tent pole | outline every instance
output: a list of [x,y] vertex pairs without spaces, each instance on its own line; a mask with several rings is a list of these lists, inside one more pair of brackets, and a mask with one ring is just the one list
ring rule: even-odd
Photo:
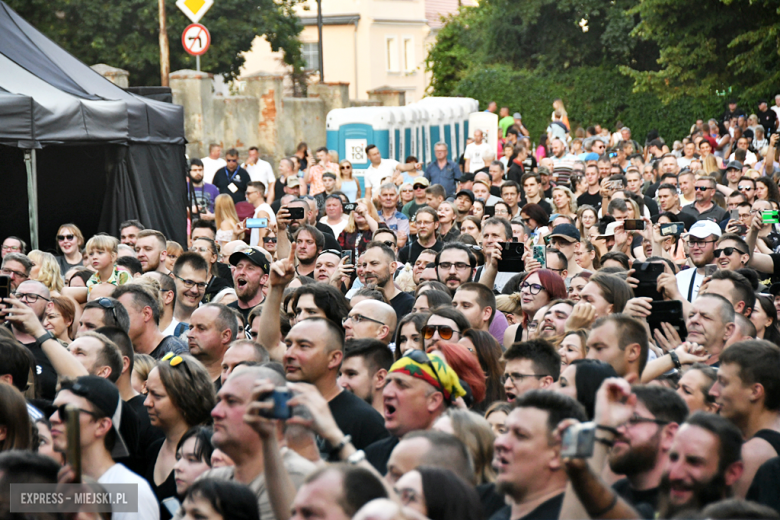
[[26,165],[28,196],[28,208],[31,245],[32,249],[39,249],[38,218],[37,183],[37,170],[36,149],[25,150],[24,160]]

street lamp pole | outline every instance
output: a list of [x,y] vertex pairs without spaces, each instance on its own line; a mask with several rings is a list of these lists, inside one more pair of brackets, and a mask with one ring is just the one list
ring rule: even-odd
[[160,60],[161,82],[161,86],[168,86],[169,84],[170,63],[169,54],[169,44],[167,34],[166,21],[165,0],[158,0],[159,18],[159,32]]
[[318,37],[318,48],[319,68],[320,82],[324,84],[324,75],[323,52],[322,31],[323,27],[322,6],[322,0],[317,0],[317,15]]

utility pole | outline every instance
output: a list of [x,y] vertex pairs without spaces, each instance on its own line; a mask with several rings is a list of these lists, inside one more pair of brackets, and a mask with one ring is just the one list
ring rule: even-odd
[[325,80],[324,75],[323,52],[323,42],[322,31],[323,27],[322,6],[322,0],[317,0],[317,14],[318,36],[318,48],[319,68],[320,82],[324,83]]
[[159,12],[159,32],[160,60],[161,82],[161,86],[169,86],[170,63],[169,56],[169,44],[167,34],[165,4],[165,0],[158,0]]

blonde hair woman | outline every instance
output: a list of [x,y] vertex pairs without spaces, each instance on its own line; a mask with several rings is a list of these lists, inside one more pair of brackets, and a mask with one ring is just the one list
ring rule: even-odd
[[576,217],[576,221],[575,221],[582,238],[588,237],[588,230],[597,224],[598,218],[597,210],[592,205],[583,205],[577,209]]
[[[553,101],[552,105],[555,111],[559,112],[561,116],[561,120],[566,126],[566,127],[570,129],[570,124],[568,119],[568,115],[562,100],[558,98]],[[554,111],[553,116],[551,120],[554,120]]]
[[350,202],[354,202],[358,199],[362,197],[362,192],[360,184],[353,176],[353,167],[350,161],[344,160],[339,163],[339,175],[337,179],[337,186],[341,186],[338,189],[344,193]]
[[59,293],[62,289],[64,285],[64,280],[61,274],[61,270],[60,265],[54,255],[38,250],[32,250],[27,255],[33,263],[33,267],[31,269],[29,278],[36,280],[42,283],[52,292]]
[[709,154],[703,158],[702,165],[703,163],[703,168],[707,175],[719,177],[720,173],[720,170],[717,157],[713,154]]
[[56,235],[57,241],[56,250],[63,255],[56,257],[63,276],[69,270],[74,267],[83,265],[83,256],[81,250],[85,243],[84,235],[75,224],[69,223],[61,225]]
[[555,207],[554,212],[576,219],[577,215],[577,202],[569,188],[562,186],[556,186],[552,191],[552,199]]
[[217,228],[216,239],[217,243],[225,244],[236,239],[236,232],[239,224],[239,220],[233,200],[231,196],[226,194],[220,194],[215,201],[215,223]]

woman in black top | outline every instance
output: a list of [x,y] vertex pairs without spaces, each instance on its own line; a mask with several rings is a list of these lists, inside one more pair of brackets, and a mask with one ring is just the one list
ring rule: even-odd
[[[150,372],[147,381],[147,397],[144,403],[149,413],[149,418],[152,425],[161,429],[166,437],[151,444],[146,453],[147,467],[144,475],[160,503],[167,498],[176,496],[176,487],[173,468],[176,462],[176,449],[183,435],[194,426],[209,422],[211,411],[215,406],[216,400],[213,382],[204,366],[189,355],[174,356],[167,353]],[[172,518],[167,509],[161,505],[161,519]]]

